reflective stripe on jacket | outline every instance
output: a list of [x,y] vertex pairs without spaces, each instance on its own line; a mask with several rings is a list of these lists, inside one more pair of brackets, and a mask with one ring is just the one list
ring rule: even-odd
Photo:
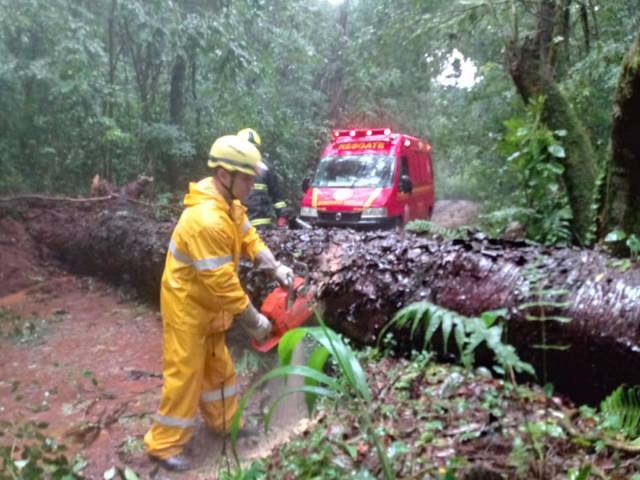
[[253,223],[256,219],[261,221],[265,219],[269,219],[275,216],[282,216],[287,205],[282,194],[281,187],[281,182],[274,170],[270,168],[258,176],[246,202],[248,211],[248,215],[254,225],[267,225],[272,222]]
[[208,177],[197,183],[191,183],[189,192],[183,200],[186,206],[171,236],[161,286],[161,308],[164,321],[182,330],[205,334],[224,331],[230,328],[233,318],[247,307],[249,300],[240,283],[237,272],[241,254],[254,261],[257,254],[266,247],[248,220],[245,208],[236,200],[230,206],[216,190],[212,178]]

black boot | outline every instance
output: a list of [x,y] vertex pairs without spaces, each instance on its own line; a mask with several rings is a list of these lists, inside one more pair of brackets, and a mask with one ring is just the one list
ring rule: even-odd
[[169,457],[165,459],[160,459],[156,457],[151,458],[164,468],[168,470],[175,471],[185,471],[191,469],[192,467],[188,459],[183,455],[174,455],[176,456]]

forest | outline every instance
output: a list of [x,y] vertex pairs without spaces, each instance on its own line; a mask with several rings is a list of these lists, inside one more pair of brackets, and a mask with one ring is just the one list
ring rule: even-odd
[[[437,479],[640,479],[640,94],[640,0],[0,0],[0,299],[0,479],[270,478]],[[236,321],[225,336],[237,376],[240,406],[229,436],[211,433],[200,418],[184,451],[193,469],[175,474],[149,456],[143,438],[156,418],[163,382],[163,322],[160,306],[161,279],[189,183],[212,175],[207,163],[214,140],[249,127],[260,134],[258,149],[280,181],[288,225],[257,231],[277,259],[285,265],[305,264],[313,295],[308,322],[289,331],[271,353],[257,353]],[[327,145],[340,132],[389,129],[428,144],[433,168],[435,201],[427,216],[404,218],[391,229],[324,228],[301,220],[301,207]],[[242,261],[235,273],[257,309],[277,284],[263,272]],[[257,434],[237,439],[240,414]]]

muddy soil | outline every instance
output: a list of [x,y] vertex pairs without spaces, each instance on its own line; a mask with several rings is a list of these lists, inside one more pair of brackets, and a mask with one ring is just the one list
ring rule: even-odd
[[[150,425],[160,399],[161,377],[161,319],[156,309],[124,297],[124,293],[92,278],[79,278],[58,273],[16,293],[0,298],[0,348],[3,360],[0,366],[0,421],[8,421],[18,425],[30,421],[49,423],[45,432],[69,447],[68,458],[73,459],[77,453],[89,461],[82,473],[88,478],[102,478],[104,472],[112,466],[130,466],[144,478],[167,478],[147,458],[142,449],[142,437]],[[239,445],[240,456],[246,459],[264,455],[277,443],[285,441],[305,416],[304,401],[293,397],[274,417],[269,433],[243,439]],[[200,424],[187,451],[197,468],[180,479],[212,478],[225,465],[223,451],[231,452],[229,441],[209,432]],[[228,341],[239,375],[239,386],[242,391],[263,372],[275,365],[275,354],[259,355],[252,351],[242,332],[233,330]],[[247,414],[247,423],[255,425],[272,398],[283,390],[283,385],[271,384],[251,401]]]
[[2,217],[0,221],[0,297],[20,290],[42,279],[46,269],[39,259],[41,255],[38,247],[25,229],[22,223],[9,217]]
[[[29,421],[49,423],[46,433],[69,447],[68,459],[81,454],[89,463],[82,473],[88,478],[101,478],[109,467],[129,465],[144,478],[163,478],[164,474],[149,462],[142,449],[142,437],[149,427],[160,398],[161,379],[161,320],[156,308],[129,298],[128,292],[112,287],[94,278],[70,276],[33,240],[21,222],[6,216],[0,219],[0,346],[3,360],[0,365],[0,421],[10,421],[16,426]],[[241,441],[239,448],[242,459],[256,458],[267,454],[275,444],[285,442],[296,430],[304,428],[305,407],[302,398],[293,396],[274,415],[269,433]],[[180,479],[212,478],[225,464],[223,451],[230,452],[229,441],[210,433],[200,424],[187,451],[197,468]],[[242,332],[233,330],[227,339],[239,374],[241,391],[276,364],[275,354],[260,355],[252,351]],[[437,203],[433,220],[443,226],[452,228],[474,222],[480,207],[472,202],[448,200]],[[247,423],[256,426],[264,410],[285,388],[281,383],[270,383],[248,406]]]

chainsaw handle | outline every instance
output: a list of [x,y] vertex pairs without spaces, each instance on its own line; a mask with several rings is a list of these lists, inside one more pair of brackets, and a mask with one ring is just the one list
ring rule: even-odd
[[299,291],[303,296],[308,291],[309,279],[309,270],[308,266],[304,263],[299,261],[294,261],[292,270],[295,272],[298,271],[304,279],[304,282],[302,286],[294,289],[293,280],[288,289],[286,304],[286,310],[291,310],[292,307],[296,299],[296,293]]

